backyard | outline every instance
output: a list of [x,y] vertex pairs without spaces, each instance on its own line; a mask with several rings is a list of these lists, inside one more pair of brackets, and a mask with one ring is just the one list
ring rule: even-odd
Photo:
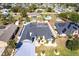
[[[55,41],[57,44],[57,46],[55,47],[51,46],[53,47],[50,46],[47,46],[47,47],[43,45],[41,45],[38,47],[36,47],[36,50],[35,50],[38,55],[38,56],[42,54],[40,53],[44,53],[46,57],[47,56],[73,56],[73,55],[75,56],[79,56],[79,49],[73,50],[67,48],[66,43],[68,39],[66,38],[68,37],[59,37],[55,39]],[[74,43],[73,45],[75,46]],[[79,43],[79,40],[78,41]],[[55,54],[55,52],[56,52],[56,53]],[[58,53],[58,54],[57,55],[57,53]]]

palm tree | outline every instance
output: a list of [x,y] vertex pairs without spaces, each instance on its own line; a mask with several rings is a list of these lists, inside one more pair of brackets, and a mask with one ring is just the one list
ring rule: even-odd
[[52,8],[47,7],[46,11],[48,12],[52,12]]

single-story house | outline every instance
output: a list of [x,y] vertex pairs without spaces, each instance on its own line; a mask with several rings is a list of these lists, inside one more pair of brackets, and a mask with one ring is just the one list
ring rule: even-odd
[[65,34],[65,35],[70,34],[72,33],[72,35],[74,31],[79,30],[79,23],[69,22],[58,22],[60,21],[56,22],[56,24],[55,25],[57,30],[60,35]]
[[18,27],[14,24],[10,24],[6,26],[3,30],[4,30],[0,36],[0,47],[6,47],[7,45],[7,43],[9,40],[14,38],[16,33],[17,33],[18,29]]

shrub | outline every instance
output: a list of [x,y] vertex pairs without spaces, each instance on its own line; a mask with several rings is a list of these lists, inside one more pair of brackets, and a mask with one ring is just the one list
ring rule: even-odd
[[72,51],[72,50],[76,50],[79,49],[79,40],[67,40],[66,43],[66,47]]
[[11,39],[8,43],[8,46],[12,48],[16,48],[16,41]]

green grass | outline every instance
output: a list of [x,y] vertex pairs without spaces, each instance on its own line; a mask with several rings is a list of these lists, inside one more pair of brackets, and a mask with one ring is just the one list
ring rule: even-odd
[[59,50],[60,51],[60,55],[65,56],[79,56],[79,49],[77,50],[75,50],[71,51],[71,50],[66,48],[60,47]]
[[[79,49],[77,50],[72,51],[66,48],[60,47],[57,48],[57,49],[60,53],[59,57],[60,56],[79,56]],[[56,56],[54,53],[54,49],[51,49],[47,51],[46,54],[48,56]]]

